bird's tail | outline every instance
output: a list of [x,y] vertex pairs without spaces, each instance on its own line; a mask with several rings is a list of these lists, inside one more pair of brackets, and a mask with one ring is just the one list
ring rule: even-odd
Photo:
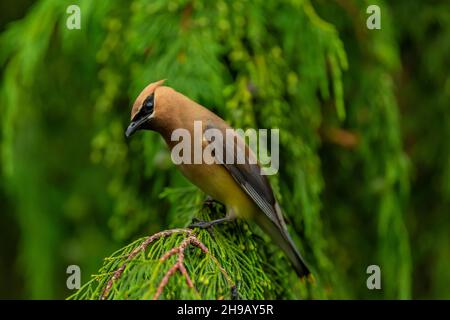
[[258,219],[258,223],[263,230],[269,234],[279,247],[283,250],[290,261],[296,272],[298,276],[302,278],[308,276],[310,272],[303,259],[290,236],[285,228],[276,224],[265,216]]
[[298,276],[302,278],[307,276],[311,273],[309,269],[306,265],[303,259],[295,245],[293,241],[287,232],[284,232],[283,236],[285,239],[285,244],[281,245],[284,251],[288,257],[292,264]]

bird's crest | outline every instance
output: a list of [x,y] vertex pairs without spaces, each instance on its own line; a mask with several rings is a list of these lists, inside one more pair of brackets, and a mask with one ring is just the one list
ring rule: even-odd
[[156,82],[154,82],[150,84],[141,91],[141,92],[134,102],[131,114],[131,120],[138,113],[145,99],[150,95],[160,86],[164,83],[166,79],[163,79]]

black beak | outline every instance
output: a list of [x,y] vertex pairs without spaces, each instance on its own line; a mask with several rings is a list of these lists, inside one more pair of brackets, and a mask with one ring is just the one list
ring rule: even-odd
[[143,117],[143,118],[133,121],[130,123],[125,133],[126,138],[128,138],[132,135],[137,131],[143,127],[145,123],[149,120],[149,117]]

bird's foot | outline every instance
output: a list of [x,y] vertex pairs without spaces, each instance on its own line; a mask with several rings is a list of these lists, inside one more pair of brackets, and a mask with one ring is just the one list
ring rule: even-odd
[[230,221],[231,219],[227,217],[224,218],[218,219],[210,221],[199,221],[198,219],[194,218],[193,220],[194,222],[194,219],[199,222],[197,222],[192,224],[187,227],[192,228],[198,227],[199,228],[208,229],[217,224]]
[[192,223],[187,227],[190,229],[199,228],[206,229],[210,235],[213,239],[215,238],[213,229],[211,224],[207,221],[202,221],[199,219],[195,217],[193,218],[192,219]]
[[199,221],[198,219],[194,219],[198,221],[198,222],[192,224],[187,227],[190,228],[195,228],[208,229],[212,227],[214,225],[210,222],[212,221]]

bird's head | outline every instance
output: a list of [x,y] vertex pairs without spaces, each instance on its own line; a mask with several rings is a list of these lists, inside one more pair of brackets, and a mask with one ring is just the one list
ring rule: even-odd
[[145,87],[136,99],[133,105],[131,113],[131,122],[128,127],[125,134],[127,138],[129,137],[137,131],[143,129],[152,129],[152,121],[154,123],[157,112],[157,99],[156,94],[157,88],[161,86],[165,80],[162,80],[152,83]]

